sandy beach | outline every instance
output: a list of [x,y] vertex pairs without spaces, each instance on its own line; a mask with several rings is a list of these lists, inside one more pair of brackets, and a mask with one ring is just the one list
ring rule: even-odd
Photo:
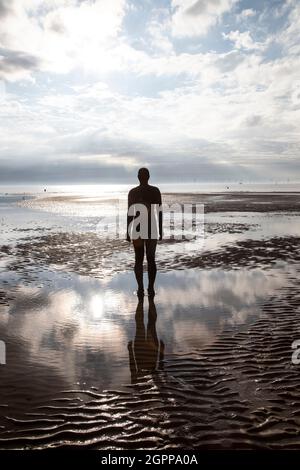
[[[300,338],[300,292],[299,288],[300,254],[300,193],[219,192],[205,193],[163,193],[164,203],[204,204],[204,241],[164,240],[158,245],[157,260],[158,264],[157,293],[153,303],[147,297],[139,304],[135,291],[132,247],[123,238],[107,240],[95,228],[115,199],[88,196],[48,194],[41,197],[1,196],[0,209],[1,230],[0,245],[0,340],[6,344],[6,365],[0,365],[0,448],[18,449],[31,448],[160,449],[300,449],[300,401],[297,393],[300,366],[292,362],[292,343]],[[154,367],[150,359],[156,355],[160,357]]]

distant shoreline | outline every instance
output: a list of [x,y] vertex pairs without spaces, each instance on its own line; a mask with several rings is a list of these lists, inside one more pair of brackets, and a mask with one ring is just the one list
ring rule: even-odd
[[[252,193],[271,194],[275,193],[280,194],[291,193],[296,194],[300,193],[300,183],[160,183],[154,180],[149,182],[160,188],[162,193],[167,194],[223,194]],[[135,181],[131,184],[69,184],[64,185],[42,184],[18,184],[14,185],[0,184],[0,196],[11,195],[37,195],[41,196],[56,195],[89,196],[100,197],[108,195],[116,197],[121,194],[126,194],[131,187],[135,185]]]

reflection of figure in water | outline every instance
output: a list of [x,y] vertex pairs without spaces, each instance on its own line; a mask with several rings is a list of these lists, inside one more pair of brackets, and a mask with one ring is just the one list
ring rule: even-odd
[[164,342],[158,339],[156,329],[156,324],[157,314],[155,305],[153,299],[149,298],[149,308],[147,329],[145,329],[144,320],[144,310],[143,299],[139,300],[136,311],[136,333],[134,341],[130,341],[128,344],[131,379],[132,383],[137,383],[139,379],[156,371],[158,367],[162,368],[162,366],[164,355]]
[[[144,295],[143,274],[143,265],[145,250],[147,259],[149,280],[148,293],[149,297],[154,297],[155,293],[154,288],[154,284],[156,276],[156,268],[155,257],[157,241],[162,239],[162,202],[160,190],[156,187],[149,185],[148,183],[150,176],[148,168],[141,168],[138,172],[138,177],[140,185],[130,190],[128,197],[127,234],[127,241],[133,241],[135,253],[135,265],[134,269],[138,287],[137,293],[139,298]],[[145,209],[146,217],[143,218],[140,210],[141,206]],[[133,232],[134,220],[137,224]]]

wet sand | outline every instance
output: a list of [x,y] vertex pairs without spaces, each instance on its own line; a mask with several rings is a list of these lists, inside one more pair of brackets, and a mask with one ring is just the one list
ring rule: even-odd
[[7,222],[7,240],[0,248],[0,338],[7,343],[7,366],[0,366],[0,448],[83,447],[105,449],[124,449],[207,448],[220,449],[299,448],[300,404],[297,394],[300,366],[292,363],[292,342],[300,338],[299,316],[300,294],[298,283],[300,266],[299,236],[300,218],[299,194],[247,194],[165,195],[165,201],[206,202],[205,245],[200,247],[194,242],[165,242],[159,246],[157,290],[154,306],[145,297],[144,306],[138,305],[134,292],[131,248],[124,240],[112,240],[108,243],[92,232],[71,230],[59,219],[52,220],[50,227],[41,222],[37,206],[17,209],[30,213],[30,221],[13,227]]

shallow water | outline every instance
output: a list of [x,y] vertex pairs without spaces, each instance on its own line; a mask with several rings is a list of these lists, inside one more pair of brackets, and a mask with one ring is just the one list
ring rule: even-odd
[[[158,275],[156,300],[150,303],[145,296],[144,305],[139,304],[134,293],[135,286],[132,274],[127,272],[111,277],[107,282],[71,274],[58,273],[50,270],[39,273],[39,282],[26,286],[19,286],[10,305],[1,309],[0,326],[0,337],[6,341],[9,368],[6,374],[15,374],[27,376],[29,370],[34,374],[39,370],[43,379],[47,380],[47,373],[51,371],[47,384],[48,390],[57,391],[56,375],[69,388],[89,389],[94,386],[99,390],[122,388],[133,380],[130,371],[128,343],[141,335],[142,355],[139,359],[139,373],[152,371],[147,366],[149,351],[158,355],[157,344],[161,339],[164,344],[165,357],[175,354],[191,354],[213,344],[225,329],[241,330],[260,316],[260,304],[286,282],[284,270],[280,272],[273,270],[266,272],[259,269],[251,271],[191,270],[187,271],[162,273]],[[21,393],[27,394],[24,388]]]

